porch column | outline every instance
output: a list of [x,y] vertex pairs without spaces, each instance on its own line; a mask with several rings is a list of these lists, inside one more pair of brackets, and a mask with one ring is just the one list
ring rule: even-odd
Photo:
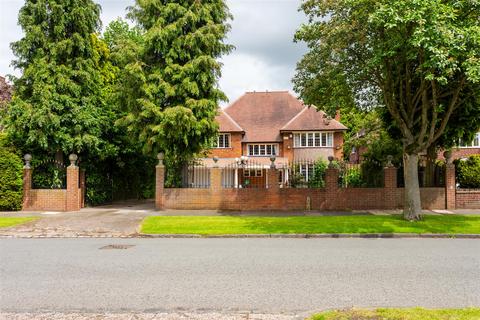
[[239,184],[238,186],[238,168],[236,167],[234,171],[234,187],[237,188],[238,188]]
[[156,167],[156,178],[155,199],[155,205],[156,209],[160,210],[164,209],[164,190],[165,172],[165,168],[163,164],[163,160],[164,156],[162,152],[157,155],[157,158],[159,161]]

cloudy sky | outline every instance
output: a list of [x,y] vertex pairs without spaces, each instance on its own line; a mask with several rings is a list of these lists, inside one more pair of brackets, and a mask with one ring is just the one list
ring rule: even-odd
[[[285,90],[292,90],[291,80],[294,74],[296,63],[306,50],[304,45],[293,43],[293,35],[300,24],[306,20],[303,14],[297,11],[301,0],[226,0],[235,19],[231,22],[232,30],[227,41],[236,47],[235,51],[223,58],[224,67],[220,85],[232,102],[246,91]],[[10,65],[13,58],[9,44],[22,36],[22,32],[17,23],[18,12],[24,1],[20,0],[0,0],[0,75],[11,74],[19,75]],[[102,21],[104,26],[118,17],[124,17],[126,7],[132,4],[135,0],[96,0],[102,7]]]

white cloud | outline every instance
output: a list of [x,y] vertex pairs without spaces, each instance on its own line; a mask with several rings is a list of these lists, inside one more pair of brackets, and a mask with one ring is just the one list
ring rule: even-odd
[[[301,0],[226,0],[235,19],[231,22],[232,30],[228,37],[227,42],[235,46],[236,50],[221,60],[224,64],[223,75],[219,85],[231,101],[237,98],[246,91],[283,90],[292,90],[291,79],[293,77],[296,63],[306,50],[304,45],[293,43],[293,36],[297,28],[305,19],[303,15],[297,11]],[[14,58],[10,48],[10,43],[21,38],[22,32],[17,23],[18,11],[25,1],[21,0],[0,0],[0,75],[18,73],[9,65]],[[133,4],[135,0],[96,0],[102,7],[102,22],[104,26],[118,17],[125,17],[126,7]]]

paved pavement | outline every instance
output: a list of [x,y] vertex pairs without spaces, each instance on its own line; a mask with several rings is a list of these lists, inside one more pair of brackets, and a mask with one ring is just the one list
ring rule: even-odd
[[[5,312],[93,312],[202,313],[241,314],[247,313],[301,315],[328,308],[391,306],[395,307],[422,306],[430,308],[480,306],[480,241],[462,239],[144,239],[0,239],[0,311]],[[134,245],[127,249],[99,249],[108,245]]]

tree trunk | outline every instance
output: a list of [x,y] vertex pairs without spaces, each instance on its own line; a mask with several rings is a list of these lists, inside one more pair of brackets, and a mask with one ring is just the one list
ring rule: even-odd
[[418,178],[418,154],[410,154],[404,153],[404,170],[405,190],[404,219],[412,221],[421,219],[421,205],[420,190]]

